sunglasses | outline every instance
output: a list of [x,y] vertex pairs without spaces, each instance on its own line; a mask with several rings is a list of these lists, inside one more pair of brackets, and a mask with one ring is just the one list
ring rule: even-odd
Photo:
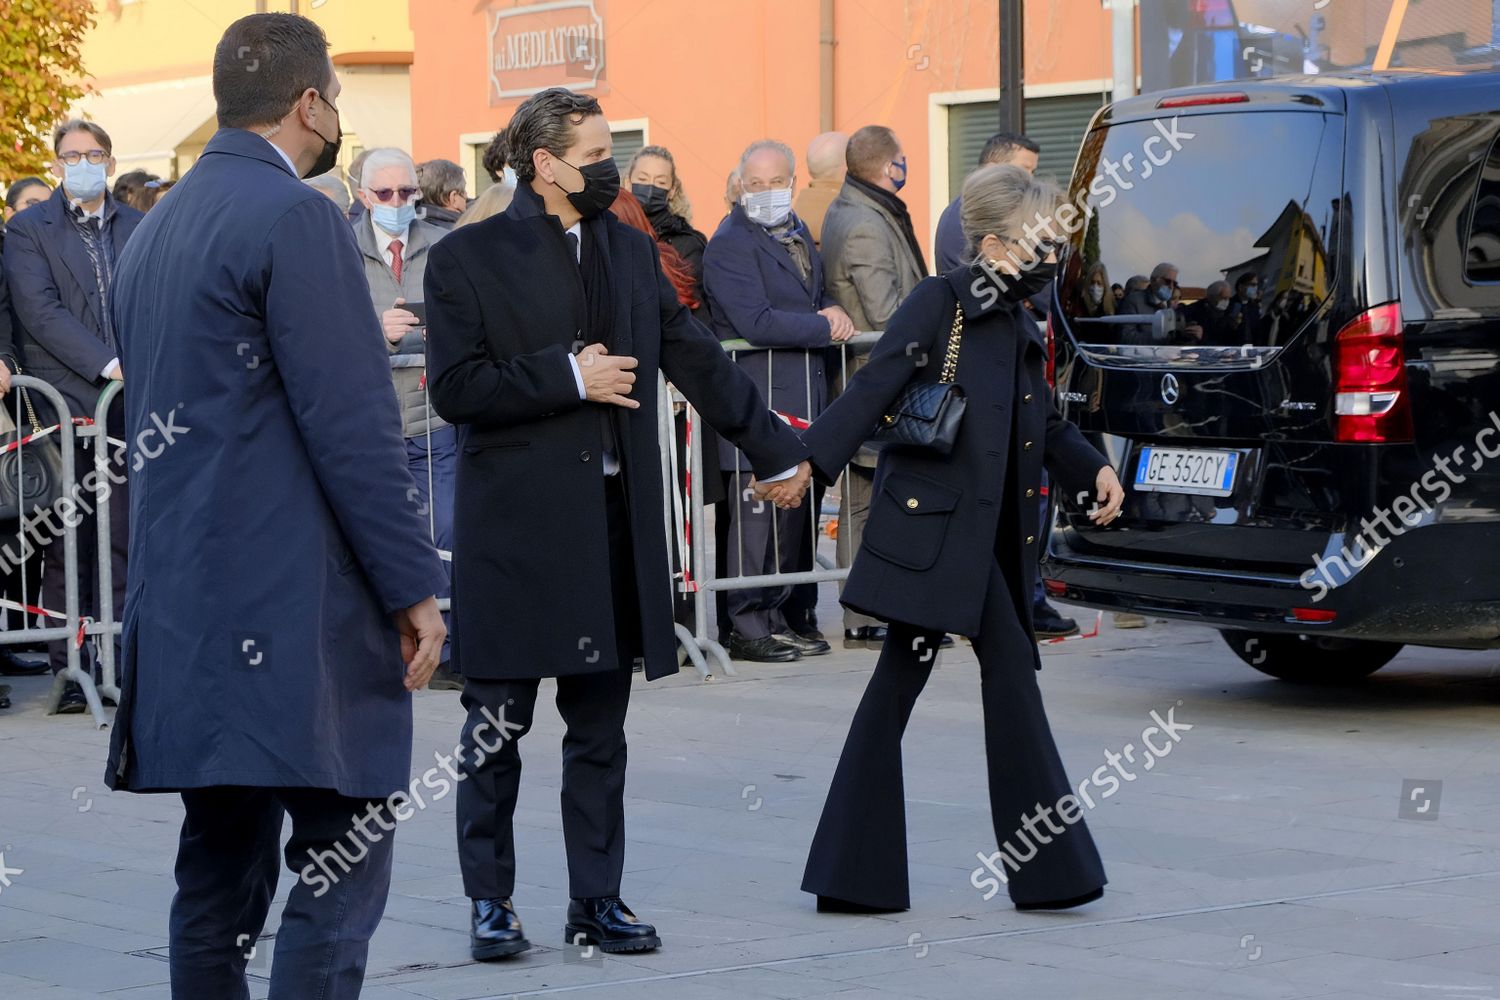
[[400,202],[405,203],[420,195],[420,188],[414,187],[367,189],[368,193],[378,201],[384,204],[390,203],[393,195],[399,195]]

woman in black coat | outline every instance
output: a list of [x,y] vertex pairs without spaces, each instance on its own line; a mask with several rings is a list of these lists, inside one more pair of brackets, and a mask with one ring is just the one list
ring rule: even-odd
[[963,225],[973,259],[990,261],[923,280],[900,308],[865,366],[804,435],[816,477],[834,480],[910,381],[939,381],[957,310],[963,316],[956,380],[967,393],[967,410],[949,457],[886,449],[880,457],[866,532],[842,596],[844,605],[889,623],[889,636],[854,719],[811,849],[801,888],[817,895],[820,911],[895,911],[909,906],[900,739],[945,632],[969,636],[979,661],[992,818],[1002,857],[997,866],[1007,884],[1017,908],[1062,908],[1098,898],[1107,879],[1082,817],[1045,827],[1031,816],[1039,803],[1050,807],[1071,793],[1044,711],[1035,674],[1041,665],[1031,623],[1042,469],[1071,494],[1096,490],[1102,505],[1091,516],[1100,524],[1117,518],[1124,494],[1112,468],[1054,408],[1045,376],[1046,343],[1019,304],[1054,276],[1049,249],[1035,256],[1019,240],[1024,223],[1055,208],[1056,192],[1017,167],[991,166],[974,173],[963,189]]

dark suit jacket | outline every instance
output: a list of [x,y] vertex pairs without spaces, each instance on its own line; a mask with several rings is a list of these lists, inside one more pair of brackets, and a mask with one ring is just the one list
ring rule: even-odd
[[[785,248],[736,206],[711,238],[704,256],[704,284],[716,335],[722,340],[744,339],[757,348],[778,348],[773,353],[762,350],[739,351],[736,361],[750,376],[771,409],[807,420],[818,415],[826,405],[829,390],[824,349],[831,344],[830,323],[817,311],[835,304],[825,290],[823,262],[805,226],[800,227],[810,253],[811,271],[805,282]],[[725,471],[749,471],[751,465],[727,442],[721,442],[720,460]]]
[[[61,184],[47,200],[19,214],[9,223],[4,249],[4,263],[18,326],[16,338],[29,374],[46,381],[60,391],[76,416],[93,417],[99,393],[107,382],[100,373],[121,351],[104,340],[102,305],[87,249],[68,218],[68,200]],[[104,215],[117,260],[144,215],[106,195]]]
[[[492,680],[600,672],[617,668],[615,616],[610,575],[600,405],[581,400],[569,355],[586,324],[583,281],[560,224],[525,182],[504,214],[451,232],[429,250],[426,277],[429,385],[435,410],[458,428],[459,458],[455,507],[453,661],[466,676]],[[614,420],[630,514],[633,566],[613,569],[634,573],[648,680],[677,671],[659,442],[658,374],[668,377],[716,430],[745,449],[758,473],[769,477],[798,464],[807,453],[793,432],[769,413],[751,381],[731,363],[714,337],[683,308],[663,271],[654,239],[607,214],[584,238],[602,232],[614,293],[610,354],[636,357],[635,409],[603,407]]]
[[409,780],[412,719],[398,638],[390,616],[447,586],[408,467],[387,361],[351,227],[331,199],[300,181],[268,141],[248,131],[222,129],[211,139],[197,163],[150,213],[120,259],[112,302],[125,350],[127,433],[132,452],[129,570],[125,609],[123,701],[116,722],[107,779],[112,786],[147,791],[218,785],[319,787],[358,797],[385,797]]
[[[967,408],[953,453],[944,458],[885,449],[877,466],[868,523],[841,599],[843,603],[872,617],[971,636],[978,630],[992,563],[1002,551],[1001,567],[1022,621],[1028,621],[1040,541],[1037,526],[1043,464],[1057,485],[1072,492],[1091,488],[1105,460],[1054,407],[1045,380],[1046,345],[1035,323],[992,294],[975,295],[974,272],[963,269],[923,280],[896,313],[868,361],[828,410],[803,434],[817,477],[831,484],[908,382],[938,380],[956,303],[963,305],[964,325],[956,382],[967,392]],[[1005,483],[1014,463],[1013,493],[1005,495]],[[1013,533],[997,541],[998,531]]]

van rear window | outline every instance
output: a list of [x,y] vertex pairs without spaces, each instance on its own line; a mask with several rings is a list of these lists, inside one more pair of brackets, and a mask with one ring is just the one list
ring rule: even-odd
[[1072,252],[1059,289],[1064,316],[1079,347],[1101,363],[1127,365],[1213,361],[1246,364],[1262,363],[1292,339],[1328,296],[1333,278],[1342,180],[1342,117],[1313,111],[1191,115],[1117,124],[1092,131],[1082,146],[1069,200],[1088,209],[1088,219],[1071,237]]

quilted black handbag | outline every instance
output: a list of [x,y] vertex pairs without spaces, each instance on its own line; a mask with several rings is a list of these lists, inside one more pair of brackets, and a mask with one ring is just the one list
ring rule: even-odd
[[963,325],[962,306],[956,306],[940,380],[936,382],[916,381],[904,387],[870,439],[870,443],[877,447],[914,451],[944,457],[952,453],[967,402],[964,390],[955,382]]
[[[19,447],[16,442],[40,433],[41,429],[27,389],[17,387],[16,392],[24,404],[31,427],[30,434],[17,428],[5,407],[0,405],[0,521],[23,518],[36,509],[53,505],[62,494],[62,454],[54,438],[44,438]],[[20,366],[16,366],[16,373],[21,374]]]

